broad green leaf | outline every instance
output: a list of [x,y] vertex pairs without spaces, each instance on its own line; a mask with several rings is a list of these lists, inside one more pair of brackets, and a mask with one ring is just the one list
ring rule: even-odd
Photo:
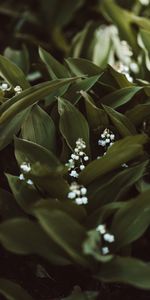
[[87,116],[88,122],[91,128],[94,129],[95,129],[101,126],[107,127],[109,124],[108,118],[106,112],[103,110],[99,108],[95,105],[93,100],[89,94],[84,91],[82,91],[80,92],[83,97],[85,101],[85,105]]
[[66,212],[69,215],[76,220],[82,223],[85,219],[87,214],[85,209],[83,206],[79,206],[77,205],[73,202],[70,199],[62,202],[58,201],[58,199],[41,199],[41,200],[35,203],[32,208],[32,214],[35,208],[36,209],[44,209],[49,212],[52,212],[52,210],[58,210]]
[[5,299],[12,300],[33,300],[33,299],[21,286],[14,282],[3,278],[0,278],[0,294],[7,298]]
[[114,249],[119,249],[124,246],[134,241],[140,237],[143,234],[150,224],[150,207],[149,190],[142,193],[137,197],[127,202],[126,205],[117,212],[114,218],[111,227],[111,231],[114,233],[115,237]]
[[62,98],[59,98],[58,103],[58,108],[60,116],[60,130],[68,145],[71,149],[72,150],[74,149],[76,145],[76,141],[80,138],[82,138],[86,144],[87,148],[88,149],[84,151],[88,153],[89,153],[89,129],[88,124],[85,118],[79,110],[68,101]]
[[28,219],[24,218],[16,218],[11,220],[6,221],[0,224],[0,243],[8,250],[14,253],[19,254],[25,255],[32,254],[36,254],[41,256],[48,260],[51,264],[65,265],[69,263],[69,260],[63,251],[60,250],[60,249],[44,231],[39,224]]
[[69,255],[71,259],[75,262],[84,266],[88,266],[88,262],[83,256],[81,246],[83,241],[85,237],[85,230],[80,224],[65,213],[61,211],[57,210],[50,212],[49,212],[45,209],[36,209],[35,213],[41,225],[45,231],[54,242]]
[[68,77],[69,73],[66,67],[64,66],[59,62],[49,53],[43,49],[41,48],[39,48],[39,54],[41,59],[46,65],[50,75],[52,79],[63,78]]
[[26,117],[29,111],[30,110],[25,110],[13,117],[14,118],[1,125],[0,126],[0,150],[1,150],[7,146],[13,139],[14,135],[18,133],[23,122],[25,117]]
[[45,148],[39,145],[29,141],[17,138],[15,138],[15,154],[18,164],[20,165],[24,162],[28,162],[32,164],[39,162],[40,163],[47,166],[50,170],[58,168],[60,166],[61,166],[59,161],[52,152],[49,151]]
[[130,101],[134,95],[142,89],[142,87],[138,87],[134,86],[135,87],[126,87],[113,92],[107,95],[100,99],[101,100],[97,103],[100,105],[101,103],[105,105],[107,105],[115,109]]
[[51,117],[41,108],[37,105],[33,106],[30,112],[25,120],[22,125],[22,129],[21,131],[23,139],[25,139],[31,141],[40,145],[46,148],[51,151],[55,151],[56,149],[56,129],[53,121]]
[[[93,43],[95,42],[94,36],[95,30],[97,27],[96,23],[93,21],[88,21],[85,25],[83,29],[77,33],[73,39],[71,44],[70,57],[73,58],[92,58],[93,47]],[[89,41],[91,41],[90,45],[89,42]]]
[[144,154],[142,145],[146,143],[147,143],[148,139],[146,135],[137,135],[135,136],[125,137],[125,138],[119,141],[114,143],[108,150],[105,156],[97,160],[97,159],[88,164],[82,172],[80,173],[79,178],[80,182],[81,182],[85,185],[89,184],[90,183],[101,176],[108,173],[109,172],[116,169],[122,165],[120,164],[126,163]]
[[[150,54],[150,31],[146,30],[141,29],[140,32],[143,42],[148,53]],[[148,29],[150,30],[150,28]],[[149,23],[150,25],[150,22]]]
[[49,170],[51,169],[48,167],[46,168],[45,166],[38,164],[36,164],[32,166],[32,169],[29,175],[28,176],[29,179],[32,179],[36,186],[40,187],[39,188],[43,193],[45,196],[45,192],[47,196],[51,198],[56,198],[62,200],[66,200],[69,190],[69,185],[67,181],[62,177],[63,173],[67,171],[67,167],[66,170],[63,166],[59,165],[58,168]]
[[82,58],[68,58],[66,61],[67,64],[73,74],[77,76],[81,76],[85,75],[90,76],[101,75],[103,72],[103,70],[99,67],[94,64],[90,61]]
[[90,212],[94,209],[98,209],[99,207],[103,205],[114,201],[118,201],[132,185],[134,185],[144,174],[148,161],[142,163],[132,167],[128,167],[128,168],[119,172],[113,176],[112,177],[107,183],[101,185],[100,179],[99,181],[98,179],[97,189],[96,186],[93,190],[92,185],[90,186],[88,190],[89,191],[88,195],[89,199],[88,207],[87,207]]
[[117,84],[120,88],[132,87],[134,86],[133,83],[128,81],[126,75],[119,72],[115,70],[112,66],[108,65],[108,72],[110,72],[110,73],[115,80]]
[[103,206],[101,206],[97,209],[92,212],[87,218],[86,223],[86,227],[90,229],[92,228],[96,228],[99,224],[104,224],[107,220],[108,219],[113,216],[116,211],[125,205],[125,202],[121,201],[123,202],[115,202],[107,204]]
[[97,76],[88,77],[90,78],[81,79],[76,82],[69,87],[67,91],[64,95],[64,99],[65,98],[71,102],[73,104],[77,103],[77,102],[81,97],[80,91],[83,90],[83,91],[87,91],[91,89],[96,83],[98,80],[100,75],[95,75]]
[[0,188],[0,217],[1,221],[5,221],[3,220],[14,218],[19,216],[23,216],[24,214],[23,212],[17,204],[12,194],[7,191]]
[[112,123],[115,127],[121,136],[124,137],[130,135],[135,134],[137,133],[136,129],[129,119],[124,115],[116,111],[110,107],[105,105],[103,105],[104,109],[108,115]]
[[4,77],[4,80],[14,87],[16,87],[18,84],[22,89],[26,89],[30,87],[30,85],[26,79],[26,78],[22,70],[16,65],[5,57],[1,55],[0,56],[0,74],[3,79]]
[[25,181],[20,180],[17,176],[9,175],[11,174],[6,174],[7,179],[12,192],[17,202],[17,203],[24,211],[28,213],[31,211],[32,207],[36,202],[40,200],[40,195],[39,195],[34,187],[34,186],[27,184],[28,183],[24,180]]
[[129,109],[126,113],[126,115],[131,122],[136,126],[140,125],[145,119],[150,117],[150,104],[148,103],[144,103],[146,104],[139,104],[134,107],[130,110]]
[[118,256],[113,259],[109,262],[101,265],[99,273],[95,276],[100,280],[106,282],[118,282],[135,286],[135,287],[143,289],[150,289],[150,268],[149,264],[143,262],[137,259],[128,257],[120,257]]
[[17,114],[22,111],[41,100],[45,97],[56,91],[61,87],[69,84],[76,80],[78,78],[70,78],[68,79],[59,79],[48,82],[41,83],[33,87],[31,87],[24,91],[18,95],[10,99],[0,107],[0,113],[1,115],[0,120],[0,124],[4,123],[12,118]]
[[29,53],[27,47],[24,45],[23,45],[21,50],[17,50],[10,47],[7,47],[4,52],[4,56],[6,57],[19,67],[25,74],[28,74],[29,70]]

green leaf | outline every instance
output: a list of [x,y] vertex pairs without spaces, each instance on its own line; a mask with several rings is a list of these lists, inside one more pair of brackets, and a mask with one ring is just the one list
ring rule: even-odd
[[143,262],[137,259],[128,257],[116,257],[109,262],[101,265],[100,271],[96,277],[97,278],[105,282],[118,282],[132,285],[138,288],[145,289],[150,289],[150,268],[149,264]]
[[146,143],[147,143],[148,139],[146,135],[135,135],[137,136],[126,137],[123,139],[119,141],[114,143],[108,150],[105,156],[97,160],[97,159],[88,164],[82,172],[80,173],[79,178],[80,182],[86,185],[90,183],[101,176],[108,173],[109,172],[116,169],[122,165],[120,164],[126,163],[129,161],[134,159],[140,156],[144,153],[142,145]]
[[82,138],[86,144],[87,148],[87,153],[89,153],[89,129],[88,124],[85,118],[79,110],[69,102],[63,98],[59,98],[58,103],[58,108],[60,116],[60,130],[69,147],[70,147],[72,151],[74,149],[76,145],[76,141],[80,138]]
[[107,105],[115,109],[123,105],[131,100],[134,95],[142,89],[142,87],[138,87],[134,86],[135,87],[126,87],[113,92],[107,95],[100,99],[101,100],[97,103],[100,105],[101,103],[105,105]]
[[80,224],[65,213],[61,211],[57,210],[50,212],[49,212],[45,209],[39,209],[35,211],[35,215],[36,215],[41,225],[45,231],[56,244],[68,254],[73,261],[84,266],[87,266],[88,264],[87,260],[84,258],[81,250],[81,246],[83,241],[85,237],[85,230]]
[[[89,186],[88,191],[89,202],[87,207],[89,212],[93,210],[97,209],[101,206],[110,202],[117,201],[124,195],[126,191],[138,181],[144,174],[148,161],[142,163],[132,167],[128,167],[127,169],[121,171],[114,175],[112,175],[112,177],[109,181],[104,184],[101,184],[98,179],[98,183],[96,187]],[[108,196],[108,192],[109,190],[109,194]]]
[[85,219],[87,214],[85,209],[83,206],[79,206],[74,203],[75,202],[70,201],[70,199],[62,202],[57,199],[41,199],[41,200],[35,203],[32,208],[32,213],[33,213],[35,209],[45,209],[46,211],[51,213],[53,209],[54,210],[58,210],[62,211],[66,213],[74,219],[80,222],[83,222]]
[[22,70],[16,65],[5,57],[1,55],[0,56],[0,74],[3,79],[4,77],[4,80],[14,87],[16,87],[18,84],[22,89],[26,89],[30,87],[30,85],[26,79],[26,78]]
[[24,181],[20,180],[17,176],[9,175],[11,174],[6,174],[7,179],[10,187],[15,198],[18,204],[24,211],[28,213],[31,212],[32,207],[36,202],[40,200],[40,195],[39,195],[34,187],[34,186],[27,184],[25,180]]
[[12,118],[17,114],[25,109],[41,100],[45,97],[57,90],[61,87],[69,84],[76,80],[78,78],[70,78],[68,79],[59,79],[48,82],[41,83],[33,87],[31,87],[24,91],[18,95],[10,99],[0,107],[0,112],[1,116],[0,119],[0,124],[1,124]]
[[83,91],[87,91],[91,89],[96,83],[98,80],[100,75],[96,75],[88,78],[82,79],[80,79],[69,87],[67,91],[64,95],[64,99],[65,98],[71,102],[72,104],[76,104],[81,97],[80,91],[83,90]]
[[90,76],[101,75],[103,72],[103,70],[99,67],[94,64],[90,61],[82,58],[68,58],[66,61],[67,64],[73,74],[77,76],[81,76],[86,75],[90,77]]
[[115,215],[111,226],[111,231],[114,233],[115,237],[115,242],[113,246],[117,250],[126,245],[129,244],[137,239],[143,234],[150,224],[150,207],[149,194],[149,190],[142,193],[137,197],[128,201],[124,207],[119,210],[118,211]]
[[21,50],[17,50],[10,47],[7,47],[4,52],[4,56],[6,57],[19,67],[25,74],[28,74],[29,70],[29,53],[27,47],[24,45],[23,45]]
[[39,48],[39,54],[41,59],[46,65],[50,75],[52,79],[63,78],[68,77],[69,73],[66,67],[64,66],[59,62],[49,53],[43,49],[41,48]]
[[56,198],[62,200],[66,200],[68,192],[69,192],[69,185],[67,181],[62,177],[63,173],[67,171],[67,170],[68,169],[61,165],[58,166],[58,168],[51,168],[41,165],[37,163],[38,164],[33,165],[30,173],[28,176],[29,179],[32,179],[36,186],[38,186],[41,191],[48,196],[52,198]]
[[39,224],[28,219],[22,218],[11,219],[0,224],[0,241],[3,246],[8,250],[14,253],[19,254],[25,255],[32,254],[36,254],[41,256],[48,260],[51,264],[65,265],[69,263],[69,260],[63,251],[60,250],[60,246],[59,248],[44,231]]
[[51,117],[41,108],[37,105],[33,106],[30,112],[30,113],[25,120],[22,125],[22,135],[23,139],[29,140],[42,146],[53,152],[54,151],[56,150],[56,129],[53,121]]
[[29,111],[30,110],[26,110],[18,114],[16,115],[18,116],[12,117],[14,118],[1,125],[0,126],[0,150],[1,150],[7,146],[12,140],[15,134],[19,133],[17,132],[19,131],[24,119],[27,115]]
[[7,191],[0,188],[0,217],[1,221],[5,221],[3,220],[14,218],[19,216],[23,216],[24,214],[23,212],[17,204],[12,194]]
[[108,65],[108,71],[112,76],[115,80],[117,84],[120,88],[132,87],[134,86],[133,83],[129,82],[126,77],[126,75],[119,72],[115,70],[112,66]]
[[136,126],[140,125],[146,118],[150,117],[150,104],[148,103],[145,104],[138,104],[130,110],[129,109],[126,113],[126,117],[127,115],[128,119],[130,119],[132,123]]
[[33,300],[33,298],[19,285],[18,284],[6,279],[2,278],[0,278],[0,294],[1,294],[9,300]]
[[108,106],[104,105],[103,104],[104,109],[108,115],[112,123],[115,127],[121,136],[124,137],[129,135],[136,134],[137,132],[135,127],[134,126],[126,116],[114,110]]
[[47,166],[50,170],[53,170],[59,167],[60,165],[60,163],[58,159],[49,151],[45,148],[39,145],[29,141],[17,138],[15,138],[15,154],[18,164],[20,165],[24,162],[28,162],[32,164],[39,162],[40,163]]
[[93,129],[95,129],[101,126],[107,127],[109,124],[108,118],[106,113],[105,111],[101,109],[96,106],[95,105],[93,100],[89,94],[84,91],[82,91],[80,92],[83,97],[85,101],[85,105],[87,116],[88,122],[90,126]]

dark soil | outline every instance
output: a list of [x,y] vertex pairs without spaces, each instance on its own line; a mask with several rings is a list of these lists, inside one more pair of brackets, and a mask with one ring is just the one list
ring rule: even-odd
[[[12,254],[1,248],[0,253],[1,253],[0,258],[0,276],[11,280],[18,283],[28,291],[34,300],[58,300],[69,295],[75,286],[79,286],[83,290],[93,290],[99,292],[98,300],[146,300],[150,299],[150,292],[136,289],[128,286],[116,284],[101,284],[95,280],[92,280],[89,273],[79,268],[69,267],[60,267],[52,266],[48,264],[42,259],[38,257],[32,256],[20,256]],[[37,265],[43,267],[44,272],[40,274],[37,274]],[[0,295],[0,300],[4,300],[4,298]]]

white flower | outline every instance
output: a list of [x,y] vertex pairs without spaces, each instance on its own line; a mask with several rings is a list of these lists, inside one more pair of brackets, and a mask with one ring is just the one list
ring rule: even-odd
[[70,176],[73,177],[78,178],[79,175],[76,170],[72,170],[70,173]]
[[105,255],[109,253],[109,249],[106,245],[105,247],[102,247],[102,254]]
[[27,182],[27,184],[32,185],[33,185],[33,181],[30,179],[28,179]]
[[84,158],[84,161],[88,161],[89,159],[88,155],[87,157],[86,155]]
[[23,162],[20,166],[21,169],[26,173],[30,172],[31,171],[31,167],[29,163]]
[[139,0],[139,1],[141,4],[146,6],[149,5],[150,1],[148,0]]
[[87,189],[82,185],[80,185],[76,182],[72,182],[70,186],[70,190],[68,194],[68,198],[74,200],[76,204],[80,205],[85,204],[89,203],[88,202],[88,199],[86,195],[87,193]]
[[82,171],[85,167],[83,164],[81,165],[80,166],[80,170]]
[[112,145],[112,141],[116,140],[115,139],[115,137],[114,133],[107,128],[106,128],[101,135],[101,137],[98,141],[98,145],[106,148],[109,148],[110,145]]
[[114,242],[115,240],[115,239],[114,235],[107,233],[105,233],[103,237],[105,241],[109,242],[110,243]]
[[82,195],[86,195],[87,191],[88,190],[84,187],[81,188],[81,193]]
[[22,89],[19,85],[15,87],[14,90],[16,93],[16,94],[20,94],[22,91]]
[[89,159],[89,158],[84,151],[84,150],[86,147],[86,145],[83,139],[79,138],[76,142],[76,148],[75,146],[74,151],[71,155],[71,159],[68,160],[68,163],[66,163],[66,167],[67,166],[69,171],[71,171],[70,174],[70,176],[77,178],[78,177],[78,173],[84,169],[85,168],[84,161],[88,161]]
[[70,199],[74,199],[76,197],[76,193],[74,192],[69,192],[68,195],[69,200]]
[[105,234],[106,232],[106,225],[105,224],[101,224],[97,226],[96,231],[97,231],[101,234]]
[[20,181],[21,180],[25,180],[25,178],[23,174],[21,173],[19,176]]

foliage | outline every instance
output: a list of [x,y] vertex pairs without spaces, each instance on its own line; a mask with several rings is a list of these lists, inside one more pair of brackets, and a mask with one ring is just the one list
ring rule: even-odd
[[[0,8],[0,13],[8,12],[11,18],[16,18],[15,30],[19,33],[26,23],[32,24],[32,28],[43,28],[51,27],[50,38],[52,42],[52,51],[48,52],[41,47],[46,41],[39,42],[36,33],[32,42],[40,44],[37,71],[30,67],[28,47],[24,45],[21,51],[7,48],[0,58],[0,74],[1,78],[0,95],[0,152],[1,177],[0,196],[0,242],[2,247],[8,251],[23,256],[33,255],[45,259],[48,265],[67,266],[75,266],[87,271],[92,279],[102,282],[123,283],[145,290],[150,290],[150,267],[147,257],[149,232],[150,218],[150,202],[149,198],[150,186],[149,138],[150,134],[150,85],[149,81],[150,59],[150,22],[147,17],[150,9],[143,6],[137,1],[124,7],[122,1],[104,0],[86,6],[84,1],[66,2],[58,9],[58,1],[39,1],[34,15],[29,11],[17,17],[22,8],[20,3],[15,14],[10,8],[12,4],[8,1],[7,8],[3,2]],[[31,299],[27,292],[17,284],[7,279],[0,278],[0,293],[8,299]],[[83,12],[86,7],[83,19],[85,24],[88,18],[87,10],[91,10],[99,18],[99,22],[90,21],[79,33],[75,19],[76,12]],[[77,288],[67,299],[96,299],[97,293],[90,291],[83,292]],[[75,21],[75,31],[71,46],[65,41],[69,31],[68,26]],[[52,53],[61,48],[65,59],[60,62]],[[106,20],[108,25],[102,25]],[[32,37],[26,36],[27,41]],[[42,24],[45,13],[44,25]],[[47,9],[53,6],[53,10]]]

